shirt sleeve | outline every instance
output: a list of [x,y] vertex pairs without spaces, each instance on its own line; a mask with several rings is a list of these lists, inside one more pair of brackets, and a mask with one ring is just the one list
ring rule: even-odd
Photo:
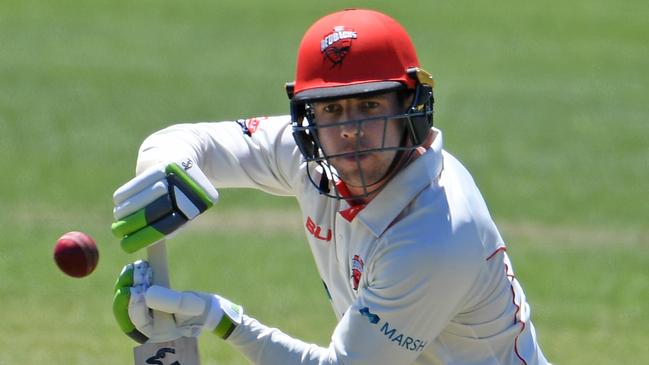
[[159,162],[185,159],[189,158],[196,162],[217,188],[235,187],[256,188],[277,195],[293,195],[293,189],[301,164],[301,156],[292,137],[289,117],[284,117],[256,118],[238,121],[191,123],[177,124],[152,134],[142,144],[139,150],[136,170],[139,172]]

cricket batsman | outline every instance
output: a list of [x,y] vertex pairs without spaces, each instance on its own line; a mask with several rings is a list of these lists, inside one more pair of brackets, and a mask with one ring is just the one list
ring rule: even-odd
[[377,11],[352,9],[336,12],[319,19],[306,32],[298,49],[295,81],[287,84],[291,115],[233,121],[178,124],[152,134],[140,147],[137,163],[137,176],[116,191],[113,230],[125,251],[136,252],[169,236],[217,202],[217,188],[237,187],[256,188],[272,194],[296,197],[301,209],[306,238],[338,321],[328,345],[307,344],[246,314],[243,308],[216,294],[176,291],[151,284],[151,267],[143,260],[126,266],[118,278],[113,306],[118,324],[125,333],[139,342],[147,341],[152,327],[151,309],[173,313],[176,332],[184,336],[208,335],[222,338],[256,364],[377,364],[548,365],[537,340],[524,290],[516,278],[502,238],[471,175],[457,159],[443,149],[443,133],[433,125],[433,78],[421,68],[409,34],[393,19]]

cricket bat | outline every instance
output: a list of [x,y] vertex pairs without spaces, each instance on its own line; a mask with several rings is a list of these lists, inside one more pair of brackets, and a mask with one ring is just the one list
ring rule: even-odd
[[[153,311],[153,330],[150,339],[145,343],[134,348],[134,353],[135,365],[200,365],[197,340],[195,337],[186,337],[174,338],[173,331],[174,324],[172,315],[164,312],[157,311]],[[153,284],[162,286],[169,287],[169,279],[167,261],[166,245],[164,240],[147,248],[147,254],[149,263],[153,271]]]

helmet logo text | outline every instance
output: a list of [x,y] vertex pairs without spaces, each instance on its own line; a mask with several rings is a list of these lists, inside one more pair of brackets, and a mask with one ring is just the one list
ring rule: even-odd
[[357,33],[352,30],[345,30],[343,26],[335,26],[332,33],[330,33],[323,38],[320,43],[320,48],[325,58],[332,62],[334,66],[340,65],[350,49],[354,39],[357,39]]

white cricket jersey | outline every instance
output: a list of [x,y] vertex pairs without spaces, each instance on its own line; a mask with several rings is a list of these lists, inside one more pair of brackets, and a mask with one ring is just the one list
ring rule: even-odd
[[471,176],[459,161],[442,149],[442,133],[436,128],[434,141],[428,150],[395,176],[367,206],[351,206],[344,200],[338,200],[321,195],[307,178],[307,167],[292,137],[289,116],[257,118],[233,122],[181,124],[167,128],[147,138],[140,150],[138,170],[163,159],[188,157],[195,160],[217,188],[234,187],[258,188],[273,194],[295,196],[301,208],[307,240],[339,321],[333,332],[331,343],[326,347],[304,343],[247,316],[227,340],[257,364],[455,364],[460,365],[525,364],[529,365],[548,364],[537,342],[524,292],[515,277],[505,250],[505,245]]

